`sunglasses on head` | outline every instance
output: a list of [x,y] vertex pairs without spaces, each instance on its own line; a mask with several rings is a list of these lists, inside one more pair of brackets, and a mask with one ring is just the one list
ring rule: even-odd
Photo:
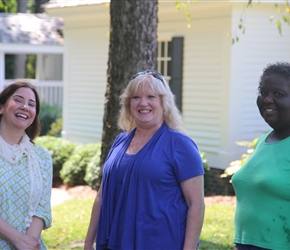
[[132,80],[141,75],[151,75],[155,78],[159,80],[164,84],[162,75],[157,72],[148,70],[146,71],[138,72],[138,73],[134,75],[131,79]]

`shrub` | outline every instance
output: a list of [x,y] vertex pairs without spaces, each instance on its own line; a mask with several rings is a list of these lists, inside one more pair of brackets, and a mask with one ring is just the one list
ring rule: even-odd
[[60,177],[60,169],[61,171],[63,165],[71,155],[75,148],[78,144],[70,142],[70,141],[57,137],[49,136],[40,136],[42,137],[38,137],[35,139],[35,143],[47,149],[52,157],[53,163],[53,177],[61,178]]
[[[53,163],[53,174],[54,178],[60,178],[64,184],[73,185],[88,185],[95,189],[98,189],[100,185],[102,176],[102,170],[100,166],[101,145],[100,143],[88,144],[85,145],[71,142],[62,138],[46,135],[48,136],[41,136],[35,139],[35,143],[42,146],[48,150],[52,157]],[[204,152],[200,152],[205,172],[208,172],[210,169]]]
[[208,164],[208,161],[207,161],[205,152],[201,151],[199,151],[200,155],[202,159],[203,167],[205,171],[206,172],[210,170],[210,168]]
[[[101,145],[102,144],[98,144],[99,147],[98,148],[95,155],[88,164],[86,174],[84,179],[86,183],[94,189],[98,189],[100,187],[102,175],[102,170],[100,166]],[[200,154],[202,159],[204,169],[206,173],[210,170],[207,159],[206,158],[205,152],[201,152],[200,150]]]
[[62,116],[62,108],[57,105],[53,105],[45,103],[42,103],[40,106],[40,111],[39,116],[40,120],[41,128],[40,136],[46,135],[47,133],[50,129],[52,123]]
[[100,187],[102,175],[102,170],[100,166],[101,145],[102,144],[97,144],[97,150],[95,153],[95,154],[89,163],[87,167],[86,174],[84,178],[85,182],[91,187],[94,189],[98,189]]
[[60,176],[64,183],[64,184],[75,185],[82,185],[86,184],[84,178],[86,174],[87,167],[88,165],[96,154],[100,146],[101,145],[95,144],[87,144],[85,145],[78,145],[72,153],[71,157],[64,163],[62,168],[60,172]]
[[61,135],[62,127],[62,118],[58,118],[56,121],[51,124],[50,129],[47,133],[47,135],[58,137],[62,136]]
[[239,142],[236,143],[240,146],[244,146],[249,148],[246,153],[242,154],[239,160],[232,161],[229,165],[225,170],[224,173],[219,177],[224,178],[229,178],[231,183],[231,178],[233,175],[235,173],[245,164],[253,152],[255,147],[258,140],[258,138],[256,138],[252,141],[251,142],[247,141],[243,141]]
[[208,161],[207,161],[205,152],[201,151],[199,151],[200,155],[202,159],[203,167],[205,172],[204,179],[204,189],[205,193],[207,192],[209,184],[209,174],[210,168],[208,164]]
[[[84,179],[86,183],[94,189],[98,189],[100,187],[102,175],[102,170],[100,166],[101,145],[102,144],[98,144],[98,147],[95,155],[88,164],[86,174]],[[205,152],[201,152],[200,150],[200,154],[202,159],[203,165],[205,172],[207,172],[211,169],[210,168],[207,161]]]

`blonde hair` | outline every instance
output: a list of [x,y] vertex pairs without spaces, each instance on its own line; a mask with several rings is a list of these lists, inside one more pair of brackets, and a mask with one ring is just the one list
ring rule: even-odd
[[125,131],[130,131],[136,127],[135,120],[130,111],[130,106],[132,97],[139,91],[143,91],[149,86],[156,94],[160,96],[162,105],[164,110],[163,116],[166,123],[169,128],[182,132],[186,131],[185,130],[183,124],[183,120],[180,112],[177,107],[175,103],[175,97],[171,91],[169,86],[165,79],[159,74],[157,78],[154,74],[146,73],[141,72],[141,74],[139,74],[130,81],[127,86],[124,90],[120,97],[121,108],[119,115],[118,124],[119,128]]

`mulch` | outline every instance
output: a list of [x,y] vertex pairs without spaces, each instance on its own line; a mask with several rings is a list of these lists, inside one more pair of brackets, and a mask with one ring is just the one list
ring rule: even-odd
[[215,196],[209,196],[205,197],[205,204],[208,205],[219,204],[235,206],[236,204],[236,197],[234,196],[225,196],[217,195]]

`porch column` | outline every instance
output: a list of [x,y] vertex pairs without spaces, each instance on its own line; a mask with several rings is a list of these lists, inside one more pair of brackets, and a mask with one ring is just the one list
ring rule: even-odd
[[37,81],[44,80],[43,77],[43,54],[37,54],[36,61],[36,67],[35,78]]
[[0,51],[0,90],[1,92],[4,88],[5,84],[5,53],[2,51]]

